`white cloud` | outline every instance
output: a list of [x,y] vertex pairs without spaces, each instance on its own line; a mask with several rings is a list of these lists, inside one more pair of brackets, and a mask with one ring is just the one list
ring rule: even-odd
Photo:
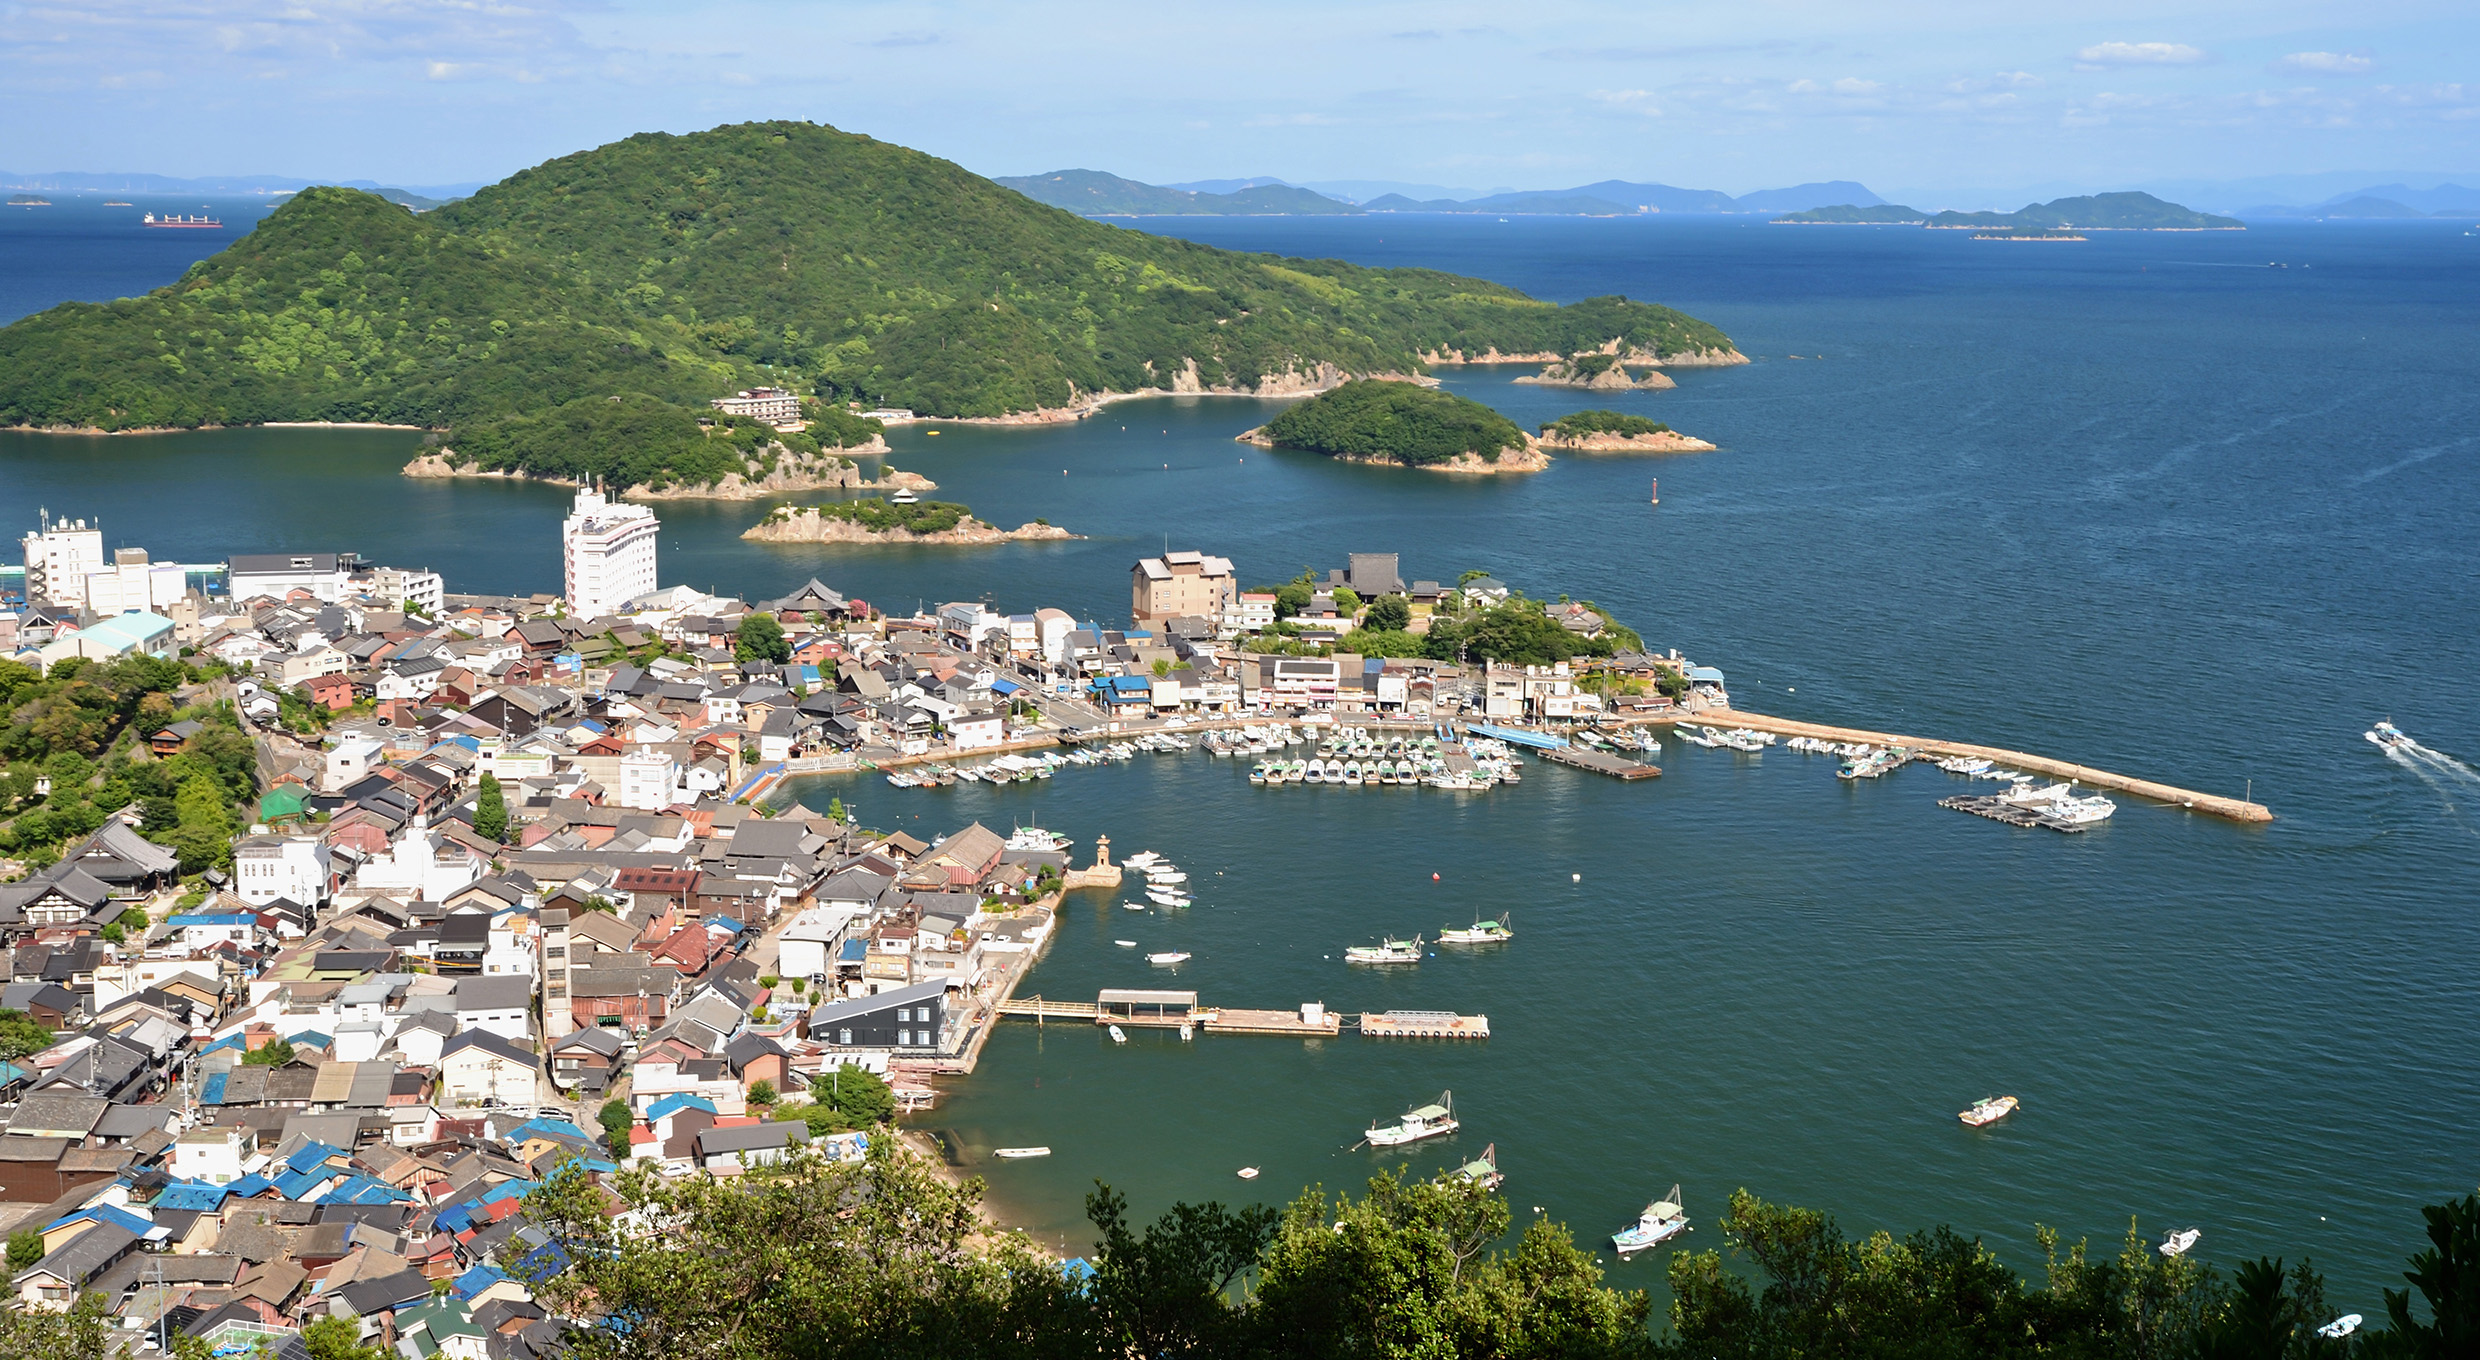
[[2373,69],[2375,64],[2372,57],[2363,53],[2342,53],[2322,51],[2291,53],[2272,63],[2269,69],[2277,72],[2352,75],[2363,74]]
[[2090,66],[2167,65],[2201,64],[2211,58],[2202,50],[2187,44],[2164,42],[2133,43],[2112,41],[2091,45],[2078,50],[2075,55],[2078,62]]
[[1990,91],[2041,88],[2045,83],[2041,77],[2025,71],[2001,71],[1984,78],[1960,78],[1947,84],[1946,91],[1955,94],[1976,94]]
[[1880,83],[1852,77],[1847,77],[1836,80],[1831,88],[1837,95],[1854,96],[1874,95],[1884,89]]

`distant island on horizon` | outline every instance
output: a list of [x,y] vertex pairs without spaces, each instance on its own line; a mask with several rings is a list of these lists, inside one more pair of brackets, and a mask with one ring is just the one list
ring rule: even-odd
[[2245,230],[2245,223],[2238,219],[2202,213],[2139,191],[2061,198],[2050,202],[2030,204],[2014,213],[1940,211],[1929,213],[1900,204],[1839,204],[1774,218],[1778,225],[1902,225],[1992,233],[2080,230]]

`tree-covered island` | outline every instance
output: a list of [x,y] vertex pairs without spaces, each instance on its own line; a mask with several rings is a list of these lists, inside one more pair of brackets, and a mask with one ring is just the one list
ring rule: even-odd
[[544,428],[499,425],[583,402],[620,396],[633,413],[607,454],[651,482],[720,476],[730,469],[644,403],[704,415],[710,398],[760,383],[816,394],[822,414],[855,403],[957,418],[1062,418],[1090,411],[1103,395],[1158,390],[1271,394],[1321,389],[1355,376],[1421,371],[1423,353],[1575,353],[1610,344],[1690,363],[1736,353],[1722,331],[1668,308],[1612,297],[1554,306],[1500,285],[1448,274],[1239,253],[1086,221],[920,152],[811,123],[768,121],[684,135],[645,134],[547,162],[422,215],[357,190],[314,187],[295,196],[234,245],[145,297],[60,305],[0,329],[0,426],[116,431],[298,421],[386,422],[446,430],[448,449],[547,472],[562,461]]
[[1353,461],[1449,471],[1480,472],[1538,471],[1548,462],[1518,426],[1480,403],[1413,382],[1386,380],[1353,381],[1302,402],[1238,439],[1266,447],[1293,449]]

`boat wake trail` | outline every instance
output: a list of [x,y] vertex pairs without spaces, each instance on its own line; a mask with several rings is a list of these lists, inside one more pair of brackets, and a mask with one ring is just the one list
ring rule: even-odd
[[[2453,758],[2421,748],[2405,749],[2402,745],[2385,749],[2387,758],[2411,773],[2430,787],[2437,796],[2446,815],[2468,833],[2480,837],[2480,828],[2472,825],[2455,800],[2458,788],[2480,784],[2480,773]],[[2422,757],[2434,755],[2451,764],[2453,769]]]
[[2452,756],[2412,741],[2402,748],[2405,754],[2459,783],[2480,785],[2480,770]]

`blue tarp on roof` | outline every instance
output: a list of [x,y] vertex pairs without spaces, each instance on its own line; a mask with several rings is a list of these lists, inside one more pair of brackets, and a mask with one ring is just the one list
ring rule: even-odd
[[[230,1072],[218,1072],[210,1075],[202,1085],[200,1093],[200,1102],[205,1105],[221,1105]],[[240,1042],[237,1037],[229,1043],[236,1044]],[[212,1047],[225,1047],[224,1043]]]
[[540,1182],[532,1180],[510,1180],[493,1187],[473,1201],[479,1205],[487,1205],[513,1198],[521,1198],[540,1186]]
[[600,720],[592,719],[582,719],[574,726],[598,733],[609,730],[607,725]]
[[838,957],[840,962],[866,962],[867,942],[859,939],[848,939],[841,946]]
[[138,1236],[144,1236],[153,1229],[151,1219],[111,1205],[93,1205],[55,1220],[45,1226],[44,1231],[82,1219],[120,1227]]
[[479,739],[470,735],[457,735],[442,739],[439,745],[455,745],[460,746],[469,751],[478,753],[480,749],[480,743]]
[[266,1193],[274,1188],[273,1183],[260,1173],[251,1173],[232,1183],[229,1189],[233,1197],[240,1198],[247,1198]]
[[287,1042],[297,1046],[304,1045],[326,1049],[332,1045],[332,1036],[318,1031],[304,1031],[285,1036]]
[[305,1201],[324,1184],[339,1178],[339,1173],[325,1168],[315,1170],[286,1172],[274,1177],[273,1185],[288,1200]]
[[474,1213],[469,1207],[459,1204],[440,1209],[434,1216],[433,1222],[436,1229],[454,1235],[461,1233],[474,1225]]
[[412,1197],[407,1193],[358,1173],[348,1177],[330,1188],[322,1198],[323,1202],[332,1203],[367,1205],[410,1201]]
[[728,933],[737,935],[745,932],[746,928],[743,924],[733,918],[718,915],[707,919],[704,924],[710,927],[723,927]]
[[1152,678],[1144,676],[1115,676],[1104,678],[1108,687],[1121,692],[1150,692],[1152,685]]
[[214,1042],[200,1050],[200,1054],[211,1053],[226,1047],[246,1051],[246,1037],[240,1033],[236,1032]]
[[1004,679],[994,679],[992,686],[994,692],[1003,695],[1011,695],[1021,692],[1024,687],[1014,682]]
[[590,1143],[591,1139],[573,1122],[551,1118],[536,1118],[509,1130],[501,1141],[511,1145],[519,1144],[538,1133],[566,1140]]
[[684,1109],[699,1109],[711,1115],[719,1114],[718,1108],[711,1100],[691,1093],[678,1093],[661,1098],[650,1105],[646,1113],[646,1121],[651,1123]]
[[283,1164],[290,1171],[306,1171],[335,1159],[349,1159],[348,1154],[342,1149],[318,1140],[312,1140],[305,1143],[286,1158]]
[[449,1294],[467,1303],[494,1284],[512,1278],[489,1264],[477,1264],[454,1278],[450,1285]]
[[227,1187],[202,1182],[176,1181],[166,1187],[158,1196],[151,1207],[157,1211],[182,1211],[211,1212],[218,1209],[231,1192]]

